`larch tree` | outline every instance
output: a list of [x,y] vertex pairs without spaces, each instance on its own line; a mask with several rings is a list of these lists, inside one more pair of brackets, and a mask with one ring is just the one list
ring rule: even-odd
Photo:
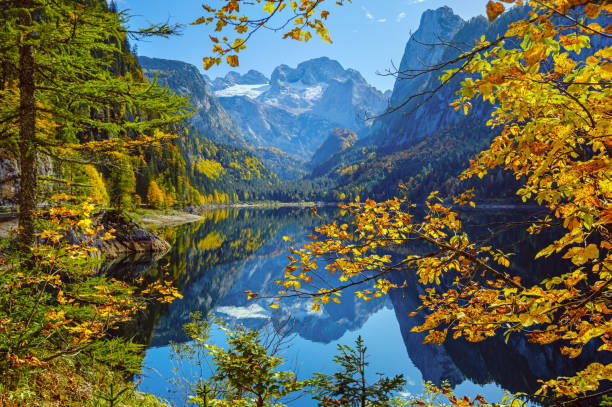
[[162,208],[165,204],[164,193],[159,186],[156,181],[152,180],[149,185],[147,195],[147,199],[150,206],[154,208],[158,209]]
[[[535,257],[562,256],[568,264],[553,277],[527,285],[512,271],[510,254],[473,241],[462,228],[461,215],[452,205],[475,205],[470,190],[446,202],[434,190],[427,200],[427,215],[420,221],[411,211],[411,204],[402,198],[382,202],[358,199],[342,207],[352,216],[353,222],[330,222],[319,227],[313,241],[300,248],[292,248],[291,263],[286,269],[279,296],[312,296],[315,311],[332,300],[338,302],[343,289],[356,285],[364,286],[357,294],[365,300],[383,295],[396,286],[387,278],[389,273],[415,274],[426,290],[421,299],[425,322],[413,330],[427,333],[426,342],[441,343],[449,336],[477,342],[502,332],[526,335],[530,341],[540,344],[559,343],[562,354],[576,358],[586,345],[595,345],[600,352],[612,352],[612,205],[612,116],[610,108],[612,99],[612,4],[606,0],[531,0],[490,1],[485,9],[490,20],[495,20],[509,5],[530,7],[528,17],[510,24],[505,35],[494,39],[481,38],[472,49],[452,61],[423,69],[444,70],[440,78],[442,85],[457,77],[464,77],[455,108],[469,113],[477,97],[495,106],[488,126],[501,129],[499,136],[470,163],[462,178],[481,177],[498,166],[514,174],[523,186],[516,192],[526,202],[533,202],[548,209],[549,213],[531,224],[526,231],[535,235],[558,223],[565,229],[561,237],[551,242]],[[220,36],[211,36],[214,54],[203,59],[205,68],[221,63],[223,56],[230,65],[238,64],[237,54],[257,29],[283,29],[285,37],[307,42],[314,32],[330,42],[324,22],[330,12],[322,8],[332,2],[317,0],[274,0],[250,2],[227,0],[218,9],[205,5],[206,14],[194,24],[213,24]],[[608,386],[612,373],[612,365],[593,361],[585,369],[561,378],[544,378],[539,394],[566,401],[589,400],[612,392]],[[430,253],[415,253],[395,259],[381,251],[421,241],[431,246]],[[324,272],[318,271],[321,258],[327,259]],[[245,13],[258,5],[263,7],[250,16]],[[460,404],[466,400],[450,399],[451,404]]]
[[34,235],[33,212],[37,207],[39,164],[42,158],[79,163],[91,163],[100,153],[126,151],[141,145],[155,143],[171,137],[161,131],[164,125],[184,120],[190,113],[184,100],[153,83],[149,83],[136,72],[113,72],[113,66],[127,35],[170,35],[173,29],[165,25],[152,27],[131,33],[124,28],[124,15],[109,11],[105,0],[1,0],[0,5],[0,66],[2,70],[0,117],[0,131],[2,135],[2,147],[18,160],[20,169],[19,218],[22,245],[32,245]]

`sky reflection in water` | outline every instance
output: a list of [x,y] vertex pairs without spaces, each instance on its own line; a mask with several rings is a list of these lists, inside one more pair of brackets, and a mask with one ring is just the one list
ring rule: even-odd
[[[278,210],[235,210],[207,215],[207,219],[197,224],[184,226],[165,232],[174,248],[165,259],[171,263],[171,275],[178,276],[179,286],[186,297],[160,312],[155,327],[150,326],[151,347],[147,350],[144,362],[145,369],[139,389],[159,396],[177,405],[184,405],[184,395],[173,393],[167,380],[173,377],[168,340],[180,341],[186,339],[181,333],[183,324],[188,322],[190,312],[199,311],[205,314],[213,310],[231,323],[242,322],[253,328],[268,318],[278,323],[289,315],[296,319],[296,334],[285,354],[287,370],[295,368],[299,379],[309,378],[313,372],[333,373],[335,368],[332,360],[337,351],[337,344],[353,344],[359,334],[364,338],[368,350],[371,378],[379,371],[388,376],[403,373],[407,381],[406,392],[416,394],[423,390],[423,380],[439,381],[447,377],[456,387],[457,395],[476,396],[479,392],[489,401],[499,401],[504,393],[499,382],[513,391],[529,391],[534,389],[536,379],[568,370],[565,360],[558,363],[554,352],[529,344],[517,337],[504,345],[503,340],[493,339],[481,344],[452,343],[442,346],[421,344],[422,336],[408,332],[418,321],[405,315],[415,309],[418,292],[415,284],[383,300],[365,303],[346,293],[341,305],[334,305],[319,316],[309,312],[307,300],[291,300],[282,303],[279,311],[272,310],[264,303],[246,302],[245,290],[274,294],[277,289],[272,282],[280,277],[287,262],[287,244],[281,237],[289,234],[298,247],[321,221],[313,217],[308,209],[283,209]],[[521,248],[524,253],[514,260],[522,272],[531,272],[534,249],[530,243],[523,241]],[[315,405],[307,396],[289,404],[298,407]],[[212,336],[213,343],[220,344],[224,342],[224,334],[216,330]],[[243,319],[250,312],[251,318]]]

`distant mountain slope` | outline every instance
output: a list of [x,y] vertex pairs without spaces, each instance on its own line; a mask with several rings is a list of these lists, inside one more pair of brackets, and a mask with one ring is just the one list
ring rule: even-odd
[[196,111],[186,130],[182,130],[179,139],[174,142],[172,148],[165,150],[152,150],[148,152],[144,163],[137,173],[138,193],[145,197],[150,180],[155,180],[179,201],[188,204],[199,204],[213,202],[232,202],[257,198],[264,198],[261,194],[264,189],[279,182],[277,176],[271,171],[248,149],[240,130],[214,97],[205,79],[195,66],[183,62],[151,58],[140,56],[139,62],[146,77],[151,79],[157,76],[158,82],[181,94],[190,96],[190,100]]
[[[229,114],[240,126],[247,143],[260,147],[274,147],[303,159],[309,159],[334,128],[350,129],[359,135],[367,135],[370,124],[362,120],[363,116],[380,112],[385,108],[387,103],[384,95],[373,87],[355,70],[345,69],[336,61],[323,57],[303,62],[294,68],[282,64],[274,70],[269,81],[253,70],[241,77],[234,75],[213,81],[216,87],[215,95]],[[260,78],[261,83],[253,83],[256,78]],[[225,88],[220,85],[227,82]]]
[[[402,181],[408,188],[407,193],[411,200],[422,201],[433,189],[448,194],[457,193],[462,189],[456,176],[469,165],[469,161],[477,153],[488,146],[492,138],[498,134],[499,129],[492,130],[485,125],[493,108],[488,102],[477,101],[467,118],[449,105],[455,98],[462,79],[461,74],[441,89],[429,100],[424,96],[411,101],[400,111],[387,114],[376,120],[368,137],[328,160],[317,164],[309,178],[315,183],[327,185],[332,184],[337,196],[343,195],[350,197],[357,194],[384,199],[399,194],[398,184]],[[414,72],[456,57],[459,51],[453,47],[440,45],[434,46],[429,45],[444,42],[468,49],[484,34],[488,39],[493,39],[504,32],[508,24],[525,16],[526,8],[517,8],[503,14],[492,24],[483,17],[477,17],[465,22],[448,7],[443,7],[436,10],[426,10],[421,19],[421,25],[407,43],[400,67],[403,72]],[[497,170],[481,182],[469,182],[478,191],[477,199],[487,200],[510,201],[515,199],[516,181]],[[397,78],[390,101],[392,106],[398,106],[412,96],[437,87],[439,83],[439,72],[426,72],[412,79]]]
[[210,203],[226,203],[260,199],[265,199],[264,193],[270,186],[279,185],[279,178],[269,169],[250,151],[240,147],[223,144],[217,144],[202,135],[199,130],[191,125],[179,131],[180,137],[164,147],[147,149],[135,171],[138,195],[147,197],[147,189],[151,181],[156,181],[168,195],[172,196],[175,202],[187,205],[200,205]]
[[[495,171],[483,180],[460,184],[457,175],[469,165],[469,161],[478,152],[487,147],[495,132],[490,129],[480,120],[468,117],[424,139],[417,140],[401,149],[367,146],[354,147],[334,156],[313,170],[311,177],[322,184],[332,184],[337,196],[342,193],[348,198],[360,195],[375,199],[386,199],[399,194],[406,195],[413,201],[422,201],[432,190],[439,190],[445,196],[458,192],[463,188],[475,187],[478,199],[494,201],[499,200],[507,202],[512,196],[517,184],[513,176],[506,176],[500,171]],[[400,192],[399,183],[407,185],[407,190]]]
[[195,66],[184,62],[139,56],[138,60],[146,77],[150,80],[157,76],[158,82],[183,95],[189,96],[192,104],[197,111],[191,119],[192,124],[200,131],[202,135],[215,142],[246,147],[246,143],[239,128],[214,97],[205,79]]
[[253,150],[254,154],[265,163],[267,167],[271,169],[275,173],[283,180],[299,180],[308,175],[307,167],[309,163],[296,157],[288,154],[274,147],[255,147]]
[[343,151],[353,146],[357,140],[357,135],[353,132],[349,130],[334,129],[325,141],[316,151],[311,161],[311,165],[316,166],[326,161],[335,154]]

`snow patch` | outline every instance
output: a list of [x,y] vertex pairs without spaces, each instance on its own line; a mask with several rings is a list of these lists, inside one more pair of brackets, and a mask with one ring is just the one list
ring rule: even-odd
[[221,313],[236,319],[269,319],[269,316],[264,308],[257,304],[251,304],[247,307],[225,306],[216,307],[215,312]]
[[224,89],[214,92],[215,96],[220,97],[245,96],[254,99],[255,99],[269,89],[269,85],[265,84],[257,84],[253,85],[234,85]]

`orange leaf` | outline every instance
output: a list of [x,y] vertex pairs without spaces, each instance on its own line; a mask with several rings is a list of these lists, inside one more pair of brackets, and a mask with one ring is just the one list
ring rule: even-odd
[[491,22],[493,21],[501,14],[505,11],[505,7],[502,3],[495,1],[489,1],[486,7],[487,16]]

